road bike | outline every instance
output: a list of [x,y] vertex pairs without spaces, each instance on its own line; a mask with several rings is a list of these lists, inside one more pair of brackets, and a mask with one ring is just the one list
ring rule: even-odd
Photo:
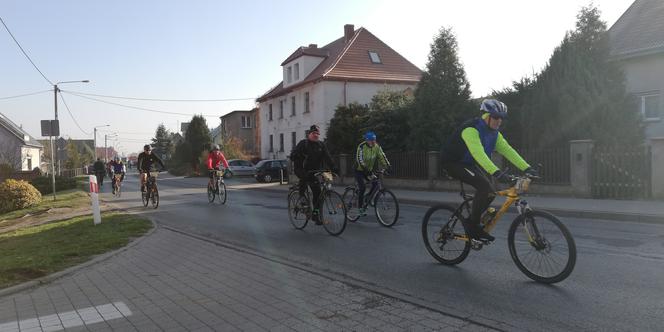
[[[573,270],[576,262],[576,249],[575,242],[570,232],[556,216],[548,212],[532,209],[526,201],[519,196],[528,190],[533,177],[527,175],[523,176],[507,176],[514,183],[508,190],[496,191],[495,195],[507,197],[499,210],[483,215],[481,226],[486,232],[490,232],[512,205],[516,206],[517,214],[508,231],[508,246],[511,257],[520,271],[530,278],[538,282],[551,284],[559,282],[567,278]],[[479,250],[490,242],[469,238],[463,220],[469,220],[473,196],[465,193],[462,182],[461,189],[462,203],[458,206],[442,204],[431,207],[426,213],[422,222],[422,235],[427,251],[440,262],[447,265],[459,264],[469,255],[470,249]]]
[[[316,181],[315,185],[320,186],[319,205],[319,222],[329,234],[336,236],[340,235],[344,230],[347,224],[346,213],[346,208],[341,196],[337,192],[332,189],[333,178],[337,175],[327,170],[317,170],[312,172]],[[288,211],[291,224],[297,229],[303,229],[314,216],[313,211],[313,194],[308,185],[304,195],[300,195],[299,191],[300,183],[290,187],[288,195]]]
[[[364,197],[363,207],[365,208],[369,206],[373,206],[377,218],[380,224],[386,227],[391,227],[397,222],[399,215],[399,203],[394,193],[384,187],[382,178],[385,173],[383,169],[371,175],[365,187],[371,189]],[[356,185],[346,187],[343,197],[343,201],[346,206],[347,212],[347,217],[349,221],[354,222],[358,220],[361,216],[358,207],[358,201],[359,191]]]
[[146,208],[150,203],[155,210],[159,205],[159,196],[157,184],[157,178],[160,171],[149,171],[145,184],[145,191],[141,194],[143,204]]
[[216,197],[221,204],[225,204],[227,199],[227,191],[226,186],[223,179],[224,177],[224,170],[213,170],[213,180],[211,185],[208,181],[207,191],[208,199],[209,203],[213,203]]

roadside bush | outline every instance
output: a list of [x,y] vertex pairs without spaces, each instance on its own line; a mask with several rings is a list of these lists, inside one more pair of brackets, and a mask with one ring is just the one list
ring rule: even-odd
[[0,180],[3,179],[9,178],[14,172],[14,170],[12,166],[8,164],[4,163],[0,163]]
[[[51,177],[45,176],[41,176],[36,178],[30,182],[42,195],[52,193]],[[76,179],[57,176],[55,178],[56,186],[56,190],[59,191],[73,189],[77,187]]]
[[0,184],[0,213],[4,213],[16,210],[27,208],[37,204],[41,201],[42,196],[38,190],[28,182],[20,180],[20,181],[8,179],[1,183]]

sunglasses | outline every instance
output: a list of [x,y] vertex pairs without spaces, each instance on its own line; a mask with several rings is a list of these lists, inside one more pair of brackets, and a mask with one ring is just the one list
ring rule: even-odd
[[503,117],[496,115],[490,115],[491,118],[495,120],[500,120],[498,119],[502,120],[503,118]]

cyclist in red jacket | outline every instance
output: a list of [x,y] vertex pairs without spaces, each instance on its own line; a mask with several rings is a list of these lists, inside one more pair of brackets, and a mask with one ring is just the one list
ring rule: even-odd
[[211,150],[208,155],[207,164],[209,172],[209,186],[213,185],[214,173],[215,170],[220,170],[220,164],[224,163],[223,164],[224,169],[228,169],[229,165],[224,155],[220,150],[219,145],[214,144]]

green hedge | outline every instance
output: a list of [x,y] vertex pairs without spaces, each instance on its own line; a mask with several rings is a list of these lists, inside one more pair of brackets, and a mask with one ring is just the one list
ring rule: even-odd
[[[52,181],[51,177],[41,176],[36,178],[30,182],[42,195],[52,193]],[[57,176],[55,178],[56,186],[56,190],[59,191],[73,189],[77,187],[77,183],[75,178],[69,178]]]

